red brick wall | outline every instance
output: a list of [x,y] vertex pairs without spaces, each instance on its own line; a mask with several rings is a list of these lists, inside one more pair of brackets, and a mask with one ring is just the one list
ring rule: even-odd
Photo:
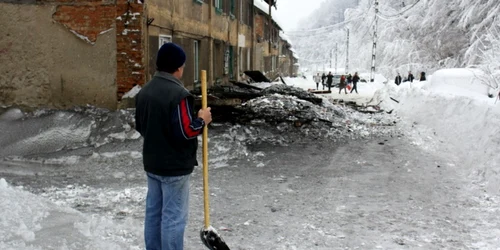
[[126,0],[117,0],[117,6],[116,10],[117,16],[116,20],[117,38],[117,93],[119,101],[124,94],[136,85],[143,85],[145,82],[144,51],[143,41],[144,42],[142,29],[143,25],[143,5],[135,3],[128,4]]
[[71,31],[81,35],[81,38],[91,43],[95,43],[98,35],[103,32],[112,28],[115,21],[116,9],[114,5],[98,5],[87,5],[76,6],[72,5],[61,5],[57,6],[56,11],[52,16],[54,20],[62,24]]
[[97,0],[38,0],[45,3],[58,4],[56,11],[53,15],[53,19],[63,25],[76,35],[91,44],[95,43],[99,34],[115,27],[116,27],[116,56],[117,62],[116,77],[117,93],[118,101],[128,91],[136,85],[143,85],[145,80],[143,58],[143,38],[142,34],[143,20],[143,5],[136,2],[128,3],[127,0],[116,0],[116,4]]

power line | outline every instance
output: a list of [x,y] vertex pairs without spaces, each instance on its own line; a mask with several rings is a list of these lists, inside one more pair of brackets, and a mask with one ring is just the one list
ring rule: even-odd
[[384,14],[379,11],[379,14],[386,18],[399,17],[404,13],[411,9],[415,6],[421,1],[419,0],[416,1],[416,2],[406,9],[397,14],[390,15]]
[[342,22],[337,23],[332,25],[326,26],[320,28],[310,29],[301,30],[297,30],[283,31],[288,35],[292,35],[288,33],[300,33],[307,32],[318,31],[335,27],[346,24],[359,19],[364,19],[365,17],[366,16],[361,16],[359,17],[354,19],[346,20]]
[[312,63],[326,62],[330,60],[329,58],[324,59],[320,60],[313,60],[300,58],[299,60],[301,61],[314,62]]

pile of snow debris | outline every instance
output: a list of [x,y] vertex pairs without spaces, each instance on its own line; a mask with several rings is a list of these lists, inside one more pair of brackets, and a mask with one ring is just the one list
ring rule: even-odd
[[255,120],[263,120],[268,123],[273,124],[278,124],[282,122],[292,122],[297,126],[315,121],[320,121],[332,123],[336,121],[336,118],[341,118],[345,117],[345,113],[342,108],[332,105],[326,105],[322,106],[314,104],[308,101],[293,96],[277,94],[272,94],[252,99],[240,105],[236,108],[246,113],[246,117],[240,118],[248,121]]
[[[349,138],[353,139],[362,138],[393,135],[399,133],[394,129],[395,121],[394,117],[382,113],[376,114],[362,114],[349,107],[331,104],[326,98],[319,98],[323,101],[318,105],[294,96],[278,94],[271,94],[264,96],[252,99],[236,107],[239,113],[237,121],[241,124],[249,124],[255,129],[258,129],[253,132],[260,135],[247,138],[257,138],[251,142],[259,142],[259,140],[275,143],[284,144],[300,140],[308,140],[327,139],[340,140]],[[299,89],[295,93],[306,92]],[[270,137],[269,134],[275,135]]]

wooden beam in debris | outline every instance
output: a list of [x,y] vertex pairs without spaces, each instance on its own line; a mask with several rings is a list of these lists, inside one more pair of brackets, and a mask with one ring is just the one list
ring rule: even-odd
[[320,90],[308,89],[308,92],[316,94],[328,94],[332,92],[328,90]]
[[255,82],[272,82],[260,71],[244,71],[245,74],[249,77]]
[[262,90],[262,88],[249,84],[241,82],[233,81],[229,81],[236,86],[243,88],[252,89],[260,91]]

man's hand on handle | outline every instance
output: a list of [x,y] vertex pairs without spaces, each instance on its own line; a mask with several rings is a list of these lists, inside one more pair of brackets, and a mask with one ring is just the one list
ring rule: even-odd
[[208,107],[205,109],[200,109],[198,112],[198,117],[202,118],[204,120],[205,124],[206,125],[207,125],[212,122],[212,118],[211,109],[212,108]]

